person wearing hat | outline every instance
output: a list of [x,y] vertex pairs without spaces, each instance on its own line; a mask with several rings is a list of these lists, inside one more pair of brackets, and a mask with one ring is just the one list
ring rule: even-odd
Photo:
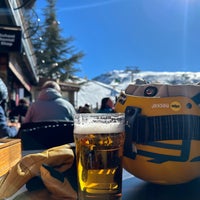
[[[0,138],[9,137],[15,137],[17,134],[20,127],[20,124],[17,124],[17,126],[8,126],[7,120],[4,109],[3,108],[1,104],[0,106]],[[3,81],[0,78],[0,104],[5,100],[8,98],[8,93],[7,88]]]

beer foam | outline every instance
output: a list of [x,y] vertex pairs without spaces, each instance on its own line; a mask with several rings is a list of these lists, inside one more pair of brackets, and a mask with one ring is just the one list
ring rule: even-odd
[[115,114],[78,114],[75,116],[74,123],[74,133],[77,134],[91,134],[99,133],[103,134],[104,133],[113,133],[124,132],[125,126],[125,122],[124,115],[122,114],[117,113]]

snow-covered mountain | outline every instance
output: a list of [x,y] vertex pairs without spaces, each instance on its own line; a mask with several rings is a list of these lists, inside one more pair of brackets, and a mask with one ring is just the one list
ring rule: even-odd
[[121,70],[113,70],[113,71],[103,74],[93,79],[95,80],[107,84],[111,85],[115,83],[118,84],[117,88],[122,89],[124,89],[130,82],[134,82],[137,79],[143,79],[148,82],[155,82],[171,84],[189,84],[198,83],[200,80],[200,72],[161,72],[147,71],[136,73],[131,72],[133,71]]
[[115,70],[105,73],[96,77],[92,80],[81,80],[81,88],[79,92],[78,92],[76,105],[77,107],[85,105],[85,103],[89,104],[93,108],[99,108],[101,103],[101,99],[104,97],[111,97],[115,101],[116,96],[118,96],[120,92],[126,88],[129,84],[133,82],[137,79],[143,79],[148,82],[156,82],[170,84],[197,84],[200,80],[200,72],[160,72],[146,71],[137,73],[133,73],[133,71],[125,70]]

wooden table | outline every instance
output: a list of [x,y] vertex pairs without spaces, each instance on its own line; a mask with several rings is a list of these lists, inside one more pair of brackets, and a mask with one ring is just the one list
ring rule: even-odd
[[[180,200],[199,200],[200,198],[200,179],[195,180],[189,183],[178,185],[165,186],[163,185],[157,185],[150,183],[148,183],[133,176],[126,171],[124,169],[123,174],[123,179],[122,200]],[[26,191],[25,185],[16,194],[6,200],[13,200],[16,196],[22,192]]]
[[[199,200],[200,198],[200,179],[197,179],[191,182],[183,184],[177,185],[158,185],[146,182],[133,176],[133,175],[129,173],[125,170],[123,170],[123,174],[122,193],[122,200],[180,200]],[[21,193],[26,191],[26,187],[24,185],[18,192],[11,197],[6,199],[8,200],[12,200]],[[23,155],[28,154],[29,154],[28,150],[25,154],[23,151]],[[31,151],[31,153],[32,153],[36,153],[39,151]],[[24,199],[19,199],[22,200]]]

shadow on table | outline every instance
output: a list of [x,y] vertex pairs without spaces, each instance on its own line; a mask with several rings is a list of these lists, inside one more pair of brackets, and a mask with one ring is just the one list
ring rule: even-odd
[[134,177],[130,178],[123,181],[123,188],[122,193],[123,191],[123,196],[122,200],[174,200],[179,200],[177,199],[186,200],[199,200],[200,198],[200,179],[197,179],[188,183],[177,185],[158,185],[146,182],[141,180]]

